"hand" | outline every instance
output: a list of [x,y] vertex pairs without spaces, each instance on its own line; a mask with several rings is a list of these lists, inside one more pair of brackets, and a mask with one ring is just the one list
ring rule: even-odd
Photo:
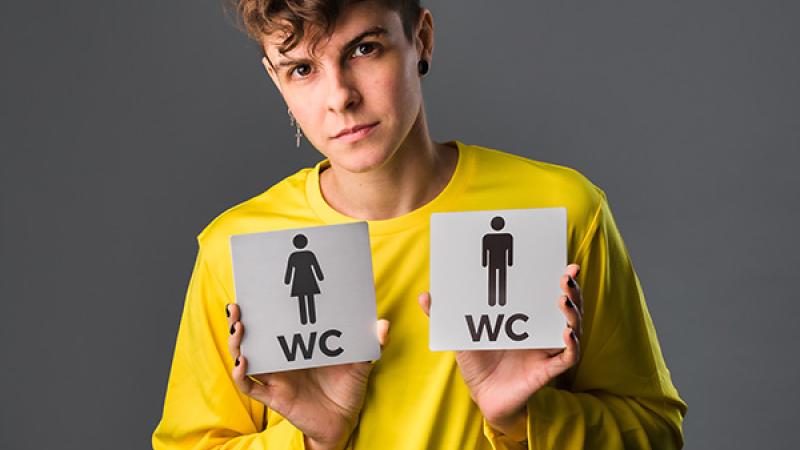
[[[255,375],[251,377],[246,376],[247,360],[240,350],[244,327],[240,320],[240,310],[236,304],[230,304],[225,307],[229,315],[228,320],[232,333],[229,338],[229,350],[235,362],[232,374],[235,383],[240,391],[264,404],[288,420],[305,434],[306,449],[336,449],[343,448],[356,425],[364,401],[368,377],[373,366],[370,362],[344,364]],[[378,337],[382,349],[388,341],[389,321],[380,319],[377,323]]]
[[[456,360],[473,399],[490,425],[495,429],[515,440],[520,441],[525,439],[527,416],[526,404],[529,397],[550,381],[576,364],[580,357],[579,341],[582,330],[583,303],[579,287],[574,279],[580,269],[578,265],[570,264],[561,280],[563,295],[559,297],[559,308],[567,319],[567,326],[561,335],[566,345],[566,349],[533,349],[456,351]],[[430,294],[426,292],[419,296],[419,303],[426,315],[429,315],[431,300]]]

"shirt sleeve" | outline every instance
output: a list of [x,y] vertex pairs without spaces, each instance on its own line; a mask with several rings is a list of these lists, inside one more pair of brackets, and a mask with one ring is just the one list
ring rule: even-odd
[[227,347],[228,329],[224,306],[232,301],[206,261],[202,246],[199,250],[187,292],[168,382],[162,418],[152,436],[152,445],[155,450],[203,449],[304,450],[303,434],[289,422],[256,401],[239,392],[231,376],[233,362]]
[[532,395],[528,402],[527,442],[519,443],[492,429],[484,419],[484,434],[495,449],[544,449],[559,448],[622,449],[677,449],[683,446],[682,420],[688,408],[674,387],[662,355],[653,324],[645,303],[643,292],[604,195],[601,190],[601,201],[589,230],[575,254],[574,261],[582,267],[577,279],[581,290],[584,304],[583,335],[581,341],[581,359],[575,367]]

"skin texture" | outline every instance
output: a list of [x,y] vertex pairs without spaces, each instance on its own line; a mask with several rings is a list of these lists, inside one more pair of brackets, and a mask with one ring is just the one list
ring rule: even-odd
[[[261,61],[310,143],[331,162],[320,176],[320,187],[327,204],[346,215],[365,220],[381,220],[405,214],[432,200],[445,187],[456,167],[457,149],[431,140],[426,121],[418,63],[421,58],[433,62],[433,20],[429,10],[423,9],[409,43],[403,32],[399,14],[367,0],[348,7],[337,21],[331,35],[321,39],[312,55],[305,41],[284,55],[277,50],[282,36],[263,36],[262,43],[267,57]],[[228,323],[233,331],[229,339],[229,352],[238,363],[231,374],[239,389],[283,416],[303,432],[307,449],[343,449],[358,421],[373,363],[345,364],[246,377],[247,358],[241,354],[240,345],[244,331],[236,304],[227,305]],[[524,405],[529,397],[550,380],[578,362],[583,300],[578,285],[568,286],[567,279],[576,277],[578,265],[569,265],[561,282],[564,295],[557,300],[568,322],[563,335],[566,349],[557,351],[531,350],[456,352],[456,360],[474,401],[492,427],[516,440],[525,440],[527,413]],[[348,142],[332,138],[342,129],[373,122],[378,125],[360,141]],[[369,36],[354,45],[345,46],[354,37],[379,25],[387,32],[377,36]],[[375,329],[382,347],[388,342],[389,322],[379,319]],[[431,302],[429,293],[419,295],[420,308],[427,316]],[[572,299],[573,308],[567,306],[566,297]],[[291,66],[280,65],[291,60]]]

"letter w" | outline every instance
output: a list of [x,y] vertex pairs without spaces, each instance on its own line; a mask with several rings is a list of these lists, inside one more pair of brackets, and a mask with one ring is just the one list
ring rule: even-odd
[[485,328],[486,330],[490,341],[495,342],[502,327],[504,316],[504,314],[499,314],[495,323],[494,328],[492,328],[489,317],[488,315],[484,314],[480,316],[477,331],[473,319],[471,315],[465,315],[470,334],[474,343],[481,340]]
[[289,350],[288,345],[284,336],[278,336],[279,343],[286,357],[287,361],[292,362],[296,359],[298,346],[299,346],[305,360],[309,359],[313,356],[313,352],[317,332],[311,332],[308,347],[304,342],[301,334],[297,333],[293,335],[291,350]]

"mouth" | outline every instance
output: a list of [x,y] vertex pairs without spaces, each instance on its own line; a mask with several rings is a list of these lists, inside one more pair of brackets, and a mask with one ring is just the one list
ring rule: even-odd
[[379,122],[376,122],[368,124],[362,124],[346,129],[342,130],[336,135],[332,138],[344,142],[353,142],[361,139],[366,136],[375,128],[376,128]]

